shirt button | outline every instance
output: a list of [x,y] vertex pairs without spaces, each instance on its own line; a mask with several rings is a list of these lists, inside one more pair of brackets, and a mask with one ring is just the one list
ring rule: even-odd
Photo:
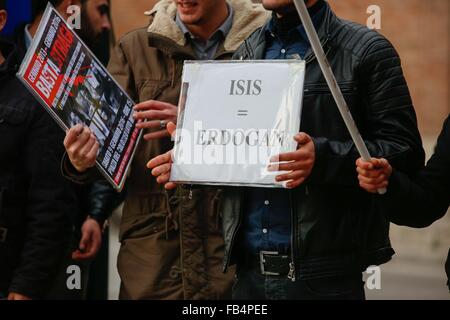
[[265,200],[264,203],[265,205],[269,205],[271,203],[267,200]]
[[284,49],[285,48],[281,49],[281,53],[283,54],[287,51]]
[[267,232],[269,231],[265,228],[261,231],[265,234],[269,233]]

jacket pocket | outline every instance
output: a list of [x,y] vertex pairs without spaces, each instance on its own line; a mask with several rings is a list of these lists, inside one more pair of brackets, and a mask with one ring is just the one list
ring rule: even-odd
[[[331,91],[328,86],[327,83],[313,83],[311,84],[305,84],[304,89],[304,95],[307,96],[317,94],[330,94],[331,96]],[[358,90],[358,88],[355,82],[353,81],[343,81],[338,83],[339,87],[344,95],[345,96],[356,94]]]

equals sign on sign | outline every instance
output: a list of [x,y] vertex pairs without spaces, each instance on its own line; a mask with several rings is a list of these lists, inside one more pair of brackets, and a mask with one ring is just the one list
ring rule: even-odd
[[238,110],[237,115],[240,116],[248,116],[249,111],[247,110]]

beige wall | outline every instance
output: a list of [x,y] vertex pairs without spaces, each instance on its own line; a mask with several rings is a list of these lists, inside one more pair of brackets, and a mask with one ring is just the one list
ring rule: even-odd
[[[421,133],[433,140],[440,130],[443,121],[450,111],[449,100],[449,88],[450,84],[449,75],[449,56],[450,0],[329,0],[329,2],[340,17],[365,24],[368,16],[366,12],[369,5],[376,4],[380,6],[382,11],[382,28],[380,32],[387,36],[397,49],[401,56],[406,77],[411,91],[418,116]],[[116,35],[119,37],[130,30],[146,25],[148,19],[143,15],[144,11],[150,9],[156,0],[112,0],[112,10]]]

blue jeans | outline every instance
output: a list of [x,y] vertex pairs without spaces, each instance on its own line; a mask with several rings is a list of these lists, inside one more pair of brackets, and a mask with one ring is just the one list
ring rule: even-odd
[[256,268],[238,265],[237,278],[233,290],[233,299],[236,300],[365,300],[364,283],[362,280],[362,274],[356,274],[352,275],[328,278],[309,280],[298,280],[294,282],[285,276],[265,276]]

